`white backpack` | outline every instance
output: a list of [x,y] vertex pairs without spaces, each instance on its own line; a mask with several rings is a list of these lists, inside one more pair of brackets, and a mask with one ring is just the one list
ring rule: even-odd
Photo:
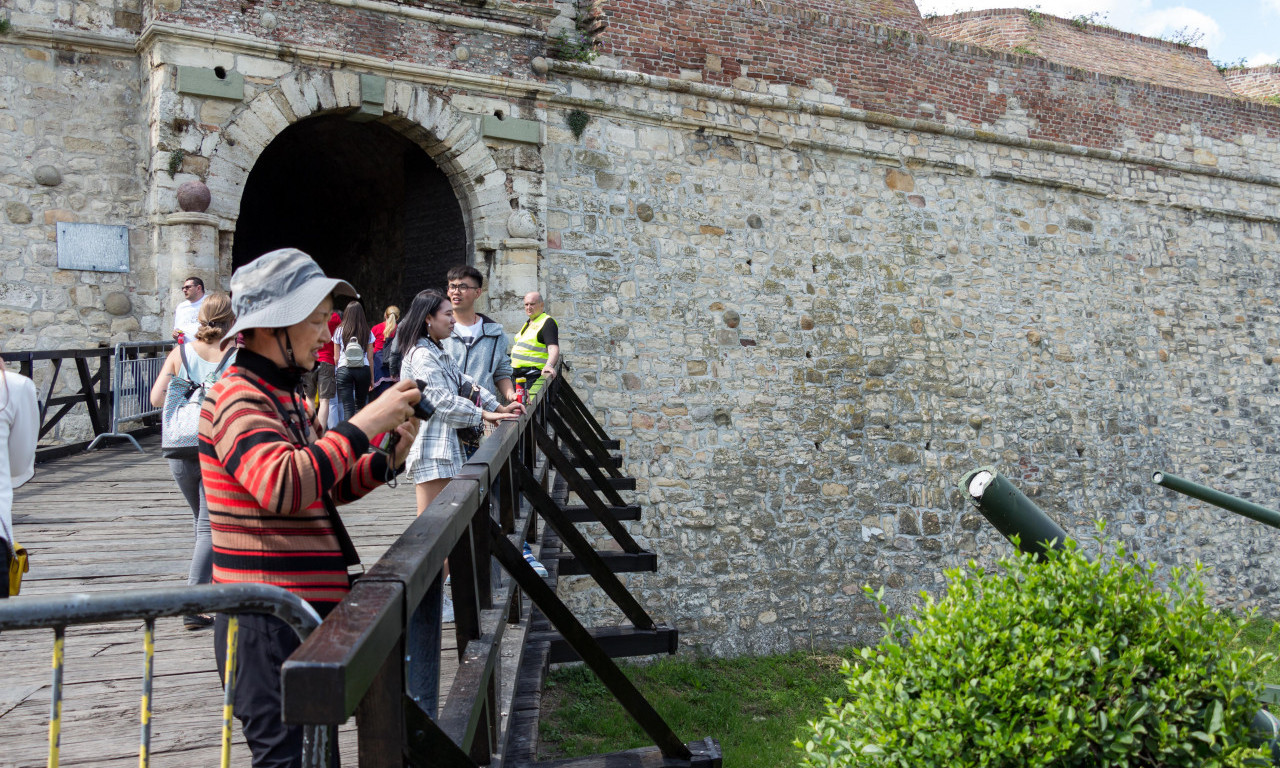
[[364,367],[364,348],[359,342],[357,338],[353,337],[344,347],[344,357],[348,367]]

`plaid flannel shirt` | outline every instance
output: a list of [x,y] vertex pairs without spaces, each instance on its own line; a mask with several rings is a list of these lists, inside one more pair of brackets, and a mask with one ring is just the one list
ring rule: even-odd
[[[457,441],[456,428],[479,426],[482,422],[482,411],[458,393],[463,382],[476,383],[472,378],[463,373],[449,354],[424,337],[402,362],[400,376],[425,382],[424,396],[435,408],[435,413],[421,428],[407,458],[407,466],[412,467],[417,459],[448,460],[455,454]],[[484,409],[494,410],[500,406],[495,396],[478,384]]]

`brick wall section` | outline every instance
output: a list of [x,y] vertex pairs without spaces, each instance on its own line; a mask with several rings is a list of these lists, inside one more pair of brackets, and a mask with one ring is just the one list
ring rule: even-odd
[[1280,98],[1280,64],[1239,70],[1230,70],[1224,74],[1225,81],[1235,93],[1246,98],[1255,99]]
[[952,121],[980,128],[994,127],[1013,110],[1026,111],[1029,137],[1109,149],[1120,148],[1130,139],[1149,140],[1158,134],[1178,134],[1188,122],[1195,122],[1204,135],[1231,140],[1245,133],[1280,137],[1280,110],[1238,100],[1143,83],[1116,81],[1114,77],[864,23],[849,16],[816,21],[772,16],[757,2],[694,0],[616,0],[607,5],[609,28],[604,37],[603,52],[613,57],[620,68],[673,77],[692,76],[714,84],[789,94],[786,87],[815,88],[817,78],[830,82],[835,95],[853,106],[909,118]]
[[[153,19],[213,31],[245,34],[290,45],[316,46],[339,51],[476,73],[534,77],[528,62],[544,52],[541,40],[435,24],[403,16],[318,2],[297,3],[276,1],[245,3],[235,0],[184,0],[177,11],[167,11],[157,5],[152,7]],[[516,26],[529,26],[531,17],[512,13],[483,12],[457,3],[438,8],[416,3],[412,6],[487,19]],[[267,29],[261,25],[262,13],[270,9],[279,22],[275,28]],[[470,58],[459,62],[453,53],[459,44],[468,46]]]
[[929,34],[936,37],[970,43],[1001,51],[1024,53],[1028,50],[1052,62],[1140,81],[1229,97],[1234,95],[1203,48],[1177,45],[1166,41],[1088,24],[1077,24],[1070,20],[1044,14],[1032,15],[1020,8],[968,12],[925,20]]

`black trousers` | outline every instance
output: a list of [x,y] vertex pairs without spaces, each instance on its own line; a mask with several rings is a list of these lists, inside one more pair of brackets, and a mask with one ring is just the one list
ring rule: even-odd
[[[236,685],[233,708],[253,756],[252,768],[300,768],[302,762],[303,726],[285,724],[282,719],[281,665],[301,643],[294,631],[284,622],[272,616],[257,614],[240,614]],[[219,677],[225,680],[227,614],[218,614],[215,622],[214,641]],[[330,767],[338,768],[339,756],[336,739],[336,728],[330,731]]]
[[369,367],[365,366],[354,367],[344,366],[337,368],[336,377],[336,384],[337,394],[343,408],[343,417],[348,420],[367,404],[371,382],[371,372]]

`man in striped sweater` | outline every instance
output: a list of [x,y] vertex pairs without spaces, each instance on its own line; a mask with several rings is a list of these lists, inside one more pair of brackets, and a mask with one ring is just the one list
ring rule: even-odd
[[[266,254],[236,271],[230,282],[237,321],[226,335],[225,345],[243,331],[244,344],[233,367],[211,389],[203,407],[199,432],[201,465],[213,538],[213,582],[218,583],[265,583],[280,586],[305,599],[324,617],[349,591],[348,567],[360,562],[334,505],[358,499],[399,472],[416,433],[417,420],[410,417],[420,394],[412,381],[403,382],[318,438],[312,412],[298,391],[301,376],[315,365],[317,351],[332,343],[327,326],[334,293],[356,296],[348,282],[327,278],[311,257],[293,248]],[[287,768],[301,765],[302,729],[281,721],[280,666],[300,643],[286,623],[267,615],[244,614],[241,619],[235,712],[252,752],[254,768]],[[401,436],[392,457],[367,451],[372,437],[387,431]],[[225,656],[226,615],[218,615],[214,642],[220,670]]]

